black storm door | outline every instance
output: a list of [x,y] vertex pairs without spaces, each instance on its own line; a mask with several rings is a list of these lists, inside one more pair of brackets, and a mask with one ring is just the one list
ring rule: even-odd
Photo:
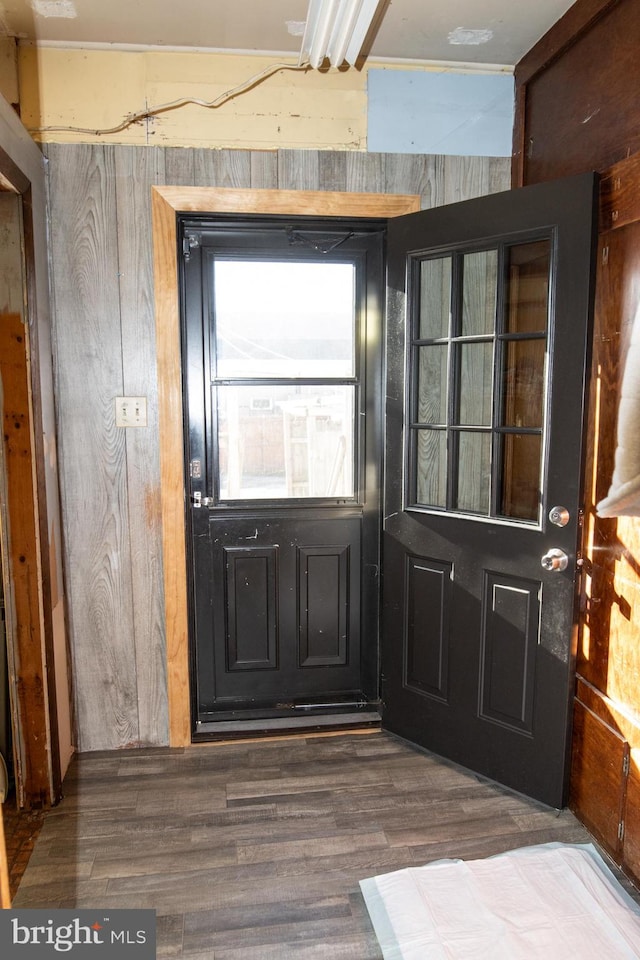
[[377,708],[379,675],[378,631],[382,392],[382,292],[384,224],[272,219],[210,221],[184,217],[181,223],[183,314],[183,364],[189,486],[188,518],[192,607],[192,676],[194,736],[207,737],[240,721],[283,727],[328,714],[364,716]]
[[590,175],[503,193],[388,221],[387,431],[384,539],[382,657],[383,723],[389,730],[523,793],[559,808],[567,799],[575,635],[575,609],[581,500],[581,443],[593,271],[595,178]]

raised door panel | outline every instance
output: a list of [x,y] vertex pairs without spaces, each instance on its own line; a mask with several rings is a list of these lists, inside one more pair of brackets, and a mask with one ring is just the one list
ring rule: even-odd
[[484,577],[479,704],[479,716],[531,734],[533,717],[536,650],[539,642],[541,582],[506,576],[485,570]]
[[338,546],[298,547],[298,598],[300,642],[299,659],[301,667],[325,666],[334,664],[347,665],[349,630],[349,613],[352,601],[349,580],[349,546],[345,544]]
[[225,666],[228,671],[275,669],[277,664],[277,546],[259,549],[245,548],[224,548],[225,568],[226,628],[225,632],[226,648]]
[[448,697],[448,673],[452,584],[452,564],[426,558],[408,556],[406,560],[405,595],[404,664],[404,686],[416,692],[445,701]]

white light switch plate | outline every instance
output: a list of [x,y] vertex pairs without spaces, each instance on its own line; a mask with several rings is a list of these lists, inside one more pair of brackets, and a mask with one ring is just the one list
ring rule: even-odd
[[130,397],[115,397],[115,404],[116,427],[143,427],[147,426],[147,397]]

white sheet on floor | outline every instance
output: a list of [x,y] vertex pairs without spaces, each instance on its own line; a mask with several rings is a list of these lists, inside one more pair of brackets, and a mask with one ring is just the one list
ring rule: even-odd
[[640,957],[640,908],[619,883],[594,846],[551,843],[519,849],[487,859],[471,861],[442,860],[361,881],[360,885],[385,960],[574,960],[629,960]]

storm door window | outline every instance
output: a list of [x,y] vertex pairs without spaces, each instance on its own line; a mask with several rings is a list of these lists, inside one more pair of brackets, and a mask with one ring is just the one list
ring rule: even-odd
[[358,374],[356,358],[356,268],[354,262],[340,262],[252,259],[214,257],[213,262],[213,388],[212,408],[215,412],[216,432],[215,468],[217,493],[219,501],[306,499],[353,499],[356,494],[356,411],[358,403]]
[[416,307],[410,321],[410,396],[408,442],[408,506],[529,522],[539,521],[541,495],[546,394],[551,241],[547,238],[481,250],[457,251],[427,259],[410,260],[410,275]]

